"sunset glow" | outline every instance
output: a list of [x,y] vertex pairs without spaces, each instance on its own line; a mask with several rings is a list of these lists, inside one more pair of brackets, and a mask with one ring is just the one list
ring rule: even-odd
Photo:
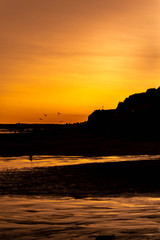
[[0,99],[1,104],[0,111],[0,123],[14,123],[18,122],[35,123],[52,123],[81,122],[87,120],[87,116],[96,109],[101,109],[103,105],[105,109],[115,108],[120,100],[122,101],[131,94],[144,91],[148,88],[156,87],[160,87],[160,0],[115,0],[111,1],[107,0],[25,0],[0,0],[0,22],[1,26],[0,45],[0,90],[1,88]]

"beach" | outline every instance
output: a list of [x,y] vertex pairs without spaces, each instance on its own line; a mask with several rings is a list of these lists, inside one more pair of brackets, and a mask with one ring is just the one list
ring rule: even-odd
[[29,240],[43,239],[74,240],[78,239],[83,240],[98,240],[100,239],[109,240],[113,239],[118,240],[136,240],[141,239],[156,240],[160,239],[159,219],[160,201],[160,185],[159,181],[160,155],[140,155],[88,157],[81,156],[45,155],[34,155],[36,156],[0,157],[0,204],[1,208],[0,227],[0,238],[4,239]]

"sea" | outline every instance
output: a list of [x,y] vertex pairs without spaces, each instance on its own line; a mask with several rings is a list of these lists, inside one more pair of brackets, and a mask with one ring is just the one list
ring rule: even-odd
[[[34,176],[34,171],[56,167],[60,168],[66,166],[81,165],[99,163],[112,162],[154,160],[160,160],[160,155],[136,155],[132,156],[119,156],[97,157],[69,156],[31,156],[9,157],[0,157],[0,176],[4,176],[3,183],[4,193],[1,190],[0,205],[0,239],[12,240],[33,240],[40,239],[44,240],[48,239],[63,240],[102,240],[121,239],[126,240],[131,239],[135,240],[142,239],[160,240],[160,195],[154,196],[141,195],[131,196],[119,196],[102,197],[92,194],[92,197],[74,197],[67,195],[62,196],[46,194],[44,195],[34,193],[29,195],[25,193],[16,195],[11,193],[7,194],[6,188],[13,187],[5,176],[13,176],[18,172],[18,177],[16,181],[23,182],[23,172],[31,171]],[[23,187],[17,183],[17,188]],[[43,182],[43,178],[39,180]]]

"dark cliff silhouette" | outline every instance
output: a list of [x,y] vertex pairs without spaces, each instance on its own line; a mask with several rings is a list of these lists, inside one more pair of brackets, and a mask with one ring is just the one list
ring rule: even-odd
[[131,136],[141,135],[145,136],[154,137],[158,136],[160,132],[160,87],[157,89],[148,89],[147,92],[134,94],[125,99],[124,102],[119,103],[116,109],[110,110],[97,110],[92,113],[88,118],[88,124],[91,129],[96,132],[103,133],[115,136],[116,135],[122,136],[122,135],[126,136],[130,135]]

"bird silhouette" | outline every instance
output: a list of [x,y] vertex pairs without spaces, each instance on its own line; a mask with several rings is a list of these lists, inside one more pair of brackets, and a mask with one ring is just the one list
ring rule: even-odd
[[45,117],[47,117],[47,114],[44,114]]
[[56,114],[60,115],[62,113],[59,112]]
[[39,120],[44,120],[41,118],[39,118]]

